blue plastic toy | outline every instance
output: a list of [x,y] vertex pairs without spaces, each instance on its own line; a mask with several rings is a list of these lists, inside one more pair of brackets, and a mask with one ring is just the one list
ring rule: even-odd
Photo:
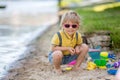
[[89,53],[89,56],[93,59],[91,60],[100,59],[100,49],[89,49],[88,55]]
[[106,71],[109,73],[107,74],[116,75],[117,71],[118,70],[112,69]]
[[116,59],[116,55],[114,54],[108,54],[108,58],[115,59]]
[[111,68],[113,66],[110,64],[106,64],[107,69],[108,68]]

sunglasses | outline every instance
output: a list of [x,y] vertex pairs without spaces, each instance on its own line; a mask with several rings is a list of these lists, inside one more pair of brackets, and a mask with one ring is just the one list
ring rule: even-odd
[[72,28],[76,28],[79,27],[75,24],[69,25],[71,24],[65,24],[64,27],[66,28],[70,28],[71,25]]

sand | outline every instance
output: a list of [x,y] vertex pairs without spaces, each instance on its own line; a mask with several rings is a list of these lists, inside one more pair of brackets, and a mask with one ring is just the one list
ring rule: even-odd
[[5,76],[2,80],[115,80],[114,77],[116,76],[112,75],[109,75],[106,70],[101,69],[97,69],[91,70],[90,71],[86,70],[86,64],[87,64],[85,60],[80,67],[80,70],[78,71],[65,71],[62,75],[58,75],[54,73],[52,65],[49,63],[48,58],[48,54],[50,45],[50,41],[53,34],[58,31],[59,28],[56,24],[55,26],[51,26],[45,33],[45,34],[35,41],[33,45],[32,45],[34,49],[23,58],[15,62],[14,65],[12,65],[9,71],[9,74]]

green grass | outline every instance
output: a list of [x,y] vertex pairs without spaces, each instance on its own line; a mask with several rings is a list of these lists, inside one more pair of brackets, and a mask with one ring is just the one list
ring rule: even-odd
[[110,35],[112,40],[114,44],[113,47],[116,48],[120,48],[120,35],[119,37],[120,33],[120,7],[116,7],[107,9],[101,12],[97,12],[93,11],[93,8],[91,7],[87,7],[85,8],[79,8],[75,9],[80,15],[82,18],[82,23],[83,21],[82,26],[82,30],[86,33],[92,33],[98,31],[110,31],[111,33]]

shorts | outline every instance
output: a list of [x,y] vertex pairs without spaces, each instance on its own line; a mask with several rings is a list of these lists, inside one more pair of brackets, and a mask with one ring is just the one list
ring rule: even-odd
[[[63,58],[61,64],[67,64],[71,62],[72,61],[77,59],[78,55],[67,55],[63,56]],[[52,64],[53,63],[53,59],[52,54],[54,52],[50,52],[48,56],[50,64],[51,63]]]

